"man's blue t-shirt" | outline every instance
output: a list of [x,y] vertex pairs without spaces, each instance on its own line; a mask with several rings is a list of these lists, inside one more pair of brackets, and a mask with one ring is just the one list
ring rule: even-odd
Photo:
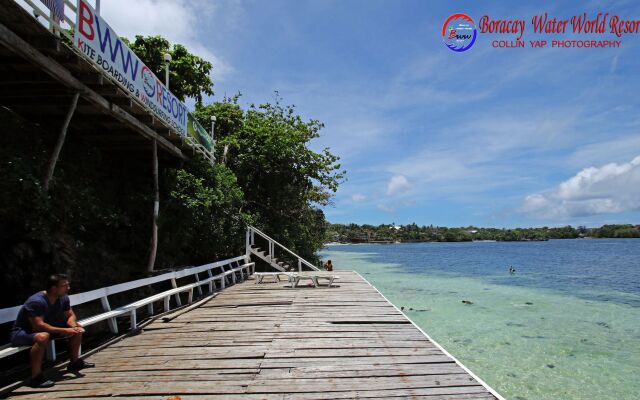
[[54,304],[50,304],[45,292],[38,292],[27,299],[27,300],[20,310],[14,324],[14,329],[21,329],[29,333],[33,333],[33,329],[29,317],[43,317],[44,322],[48,324],[61,327],[66,326],[65,312],[70,310],[70,301],[67,295],[59,297]]

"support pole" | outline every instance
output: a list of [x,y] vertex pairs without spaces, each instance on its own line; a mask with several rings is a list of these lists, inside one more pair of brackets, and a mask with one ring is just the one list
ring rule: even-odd
[[[158,229],[157,222],[159,214],[159,194],[158,171],[157,139],[154,139],[152,148],[153,152],[152,156],[153,160],[154,200],[153,220],[152,227],[152,235],[151,246],[148,265],[148,272],[152,272],[154,270],[157,252],[158,240]],[[168,91],[169,87],[169,67],[171,60],[171,55],[167,53],[163,56],[165,63],[165,85]],[[178,295],[177,299],[179,306],[180,304],[179,297]]]
[[153,172],[154,194],[154,203],[152,227],[152,233],[151,246],[148,265],[148,272],[152,272],[154,269],[157,252],[158,240],[158,229],[157,222],[159,215],[159,194],[158,171],[157,140],[153,140],[153,147],[152,145],[153,152],[152,156],[153,160]]
[[245,238],[245,256],[248,257],[249,257],[251,253],[250,234],[250,228],[247,228]]
[[211,148],[212,164],[216,163],[215,162],[215,142],[216,144],[215,137],[215,126],[216,118],[215,116],[211,116],[211,136],[212,150]]
[[53,152],[51,156],[44,180],[43,185],[45,192],[48,192],[50,184],[51,179],[52,179],[57,161],[65,140],[67,131],[69,125],[76,108],[80,93],[76,93],[74,96],[62,127],[56,144]]

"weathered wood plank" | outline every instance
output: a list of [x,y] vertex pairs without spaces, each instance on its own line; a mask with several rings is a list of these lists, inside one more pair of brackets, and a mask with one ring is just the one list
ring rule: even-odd
[[429,340],[389,303],[355,273],[340,270],[340,287],[328,289],[287,289],[284,283],[255,285],[250,281],[230,287],[206,305],[181,315],[168,323],[154,322],[139,335],[121,341],[90,357],[97,367],[83,372],[83,376],[60,381],[55,387],[43,392],[23,387],[15,392],[23,398],[89,398],[93,397],[164,398],[177,394],[183,399],[346,399],[421,398],[449,400],[458,399],[496,399],[490,392]]

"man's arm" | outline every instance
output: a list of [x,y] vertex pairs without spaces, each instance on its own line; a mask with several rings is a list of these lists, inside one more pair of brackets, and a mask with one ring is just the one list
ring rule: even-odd
[[45,332],[53,334],[66,335],[75,335],[83,332],[82,328],[77,327],[75,328],[59,328],[46,323],[42,316],[36,316],[34,317],[29,317],[32,327],[35,332]]
[[82,327],[77,321],[76,315],[72,309],[68,309],[70,310],[65,311],[65,316],[67,319],[67,325],[72,328],[78,328],[82,329],[82,332],[84,332],[84,328],[83,330]]

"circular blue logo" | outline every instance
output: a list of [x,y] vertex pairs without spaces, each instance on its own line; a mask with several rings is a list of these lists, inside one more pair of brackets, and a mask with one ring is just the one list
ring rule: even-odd
[[477,30],[474,22],[472,18],[465,14],[459,13],[450,16],[444,23],[442,27],[442,32],[443,40],[446,46],[453,51],[458,52],[463,52],[471,48],[475,42],[477,35]]
[[156,89],[156,82],[155,76],[152,72],[148,67],[144,66],[141,71],[142,81],[144,90],[148,97],[154,97]]

